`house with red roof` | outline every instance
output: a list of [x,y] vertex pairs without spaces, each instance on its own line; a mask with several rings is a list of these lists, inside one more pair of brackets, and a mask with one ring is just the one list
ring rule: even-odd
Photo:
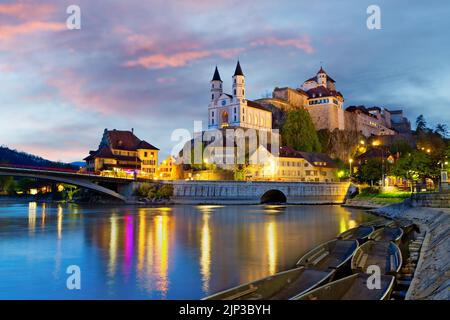
[[158,155],[159,149],[146,141],[140,139],[134,134],[134,130],[128,131],[117,130],[115,129],[111,130],[105,129],[100,143],[98,149],[94,151],[90,151],[88,156],[84,159],[86,162],[86,169],[90,172],[100,173],[106,175],[122,176],[131,175],[138,175],[148,177],[153,177],[157,171],[158,161]]

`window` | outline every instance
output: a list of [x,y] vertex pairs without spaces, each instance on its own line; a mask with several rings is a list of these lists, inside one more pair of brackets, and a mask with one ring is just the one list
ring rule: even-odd
[[234,107],[234,113],[238,112],[237,111],[236,107]]
[[214,117],[214,111],[212,111],[212,117]]
[[148,155],[148,153],[146,152],[144,152],[144,157],[147,157]]
[[244,95],[244,89],[242,89],[242,95]]
[[236,89],[234,89],[234,95],[236,95]]
[[212,94],[212,100],[214,100],[214,94]]
[[226,100],[222,100],[222,104],[221,102],[222,106],[224,106],[226,105]]
[[234,116],[234,122],[238,121],[237,120],[237,118],[235,114]]
[[214,119],[211,119],[211,124],[214,125]]

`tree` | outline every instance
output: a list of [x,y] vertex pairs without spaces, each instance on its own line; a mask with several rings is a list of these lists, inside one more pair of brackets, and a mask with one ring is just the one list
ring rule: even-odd
[[360,170],[360,178],[359,176],[360,181],[368,183],[370,183],[372,186],[376,180],[377,181],[381,180],[382,175],[381,166],[381,159],[373,158],[369,158],[365,163],[361,165]]
[[422,132],[426,130],[427,128],[427,123],[423,115],[422,114],[418,116],[416,120],[416,132]]
[[298,151],[315,152],[321,152],[321,145],[316,131],[310,115],[307,110],[302,108],[288,112],[286,121],[282,128],[281,133],[282,140],[284,144]]
[[400,158],[392,168],[392,173],[397,176],[405,178],[411,181],[418,181],[423,180],[427,178],[431,179],[435,182],[437,181],[439,174],[439,169],[434,158],[427,154],[423,152],[417,151],[413,151],[413,152],[406,154]]
[[412,150],[412,148],[408,142],[402,139],[396,139],[390,146],[389,148],[391,153],[393,154],[400,153],[398,154],[403,154],[410,153]]
[[7,176],[0,176],[0,193],[4,192],[9,193],[9,192],[14,186],[14,181],[13,177]]
[[448,126],[446,124],[442,124],[440,123],[436,125],[435,132],[435,133],[439,134],[444,140],[448,135],[449,131],[448,130]]

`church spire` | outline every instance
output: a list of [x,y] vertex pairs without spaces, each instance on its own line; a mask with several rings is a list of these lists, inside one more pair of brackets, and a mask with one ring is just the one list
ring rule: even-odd
[[240,64],[239,60],[238,60],[235,71],[234,76],[244,76],[242,69],[240,65]]
[[215,71],[213,76],[212,81],[220,81],[222,82],[217,66],[216,65]]

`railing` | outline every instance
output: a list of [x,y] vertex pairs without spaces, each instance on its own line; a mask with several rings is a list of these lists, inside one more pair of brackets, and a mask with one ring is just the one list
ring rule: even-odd
[[0,167],[4,167],[22,169],[36,170],[51,171],[60,172],[75,173],[79,173],[79,170],[69,169],[64,168],[46,167],[30,166],[26,165],[8,164],[0,164]]

